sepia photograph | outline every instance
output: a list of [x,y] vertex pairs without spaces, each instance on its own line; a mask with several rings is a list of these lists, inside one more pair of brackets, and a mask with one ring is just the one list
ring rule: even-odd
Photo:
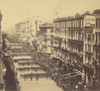
[[0,91],[100,91],[100,0],[0,0]]

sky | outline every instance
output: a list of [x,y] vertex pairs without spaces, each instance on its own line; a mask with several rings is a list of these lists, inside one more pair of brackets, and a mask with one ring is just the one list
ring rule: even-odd
[[73,16],[77,13],[84,13],[86,11],[92,11],[96,9],[100,9],[100,0],[0,0],[0,10],[3,16],[2,21],[2,31],[6,31],[7,32],[11,31],[12,27],[14,28],[14,25],[19,22],[31,17],[39,17],[45,20],[51,20],[51,21],[56,18],[58,17],[62,17]]

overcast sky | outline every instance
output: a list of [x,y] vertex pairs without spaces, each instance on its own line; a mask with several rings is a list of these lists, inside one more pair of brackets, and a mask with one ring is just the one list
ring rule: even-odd
[[48,19],[46,20],[50,19],[48,20],[52,19],[51,20],[57,17],[57,13],[58,11],[58,16],[61,17],[73,16],[74,15],[78,12],[80,13],[84,13],[86,11],[91,11],[96,9],[100,9],[100,0],[0,0],[0,8],[1,12],[3,15],[2,26],[2,30],[6,30],[7,32],[7,29],[17,23],[30,17],[36,16],[41,17],[43,17],[43,19]]

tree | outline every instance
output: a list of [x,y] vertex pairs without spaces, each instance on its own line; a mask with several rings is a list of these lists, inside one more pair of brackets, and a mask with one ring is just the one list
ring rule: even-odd
[[83,17],[85,15],[91,15],[90,11],[86,11],[83,15],[82,13]]
[[66,18],[71,19],[73,18],[73,16],[69,16]]
[[78,13],[76,13],[75,17],[77,17],[82,16]]

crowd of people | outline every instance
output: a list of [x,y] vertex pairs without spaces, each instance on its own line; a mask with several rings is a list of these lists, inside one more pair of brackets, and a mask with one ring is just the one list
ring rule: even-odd
[[[60,60],[54,57],[51,58],[51,56],[47,54],[43,53],[40,53],[35,51],[31,53],[31,55],[33,59],[34,62],[42,67],[44,67],[44,71],[49,74],[50,74],[51,78],[56,82],[58,86],[63,87],[61,88],[65,91],[72,91],[72,89],[75,89],[75,85],[78,85],[78,81],[81,81],[81,76],[80,75],[75,77],[73,76],[71,79],[70,77],[72,74],[70,73],[76,74],[76,72],[72,69],[67,67],[69,66],[65,65],[65,63],[64,63]],[[66,77],[63,76],[67,75],[66,76]],[[69,76],[68,75],[69,73]]]
[[24,49],[26,48],[27,51],[32,57],[34,62],[44,68],[44,71],[49,74],[50,74],[51,77],[57,84],[59,86],[65,91],[88,91],[86,90],[90,91],[91,91],[91,90],[87,88],[85,83],[83,82],[82,81],[82,74],[81,72],[76,70],[69,65],[63,62],[59,59],[55,57],[52,57],[51,55],[37,51],[32,48],[33,47],[27,46],[27,49],[25,46],[24,44]]

